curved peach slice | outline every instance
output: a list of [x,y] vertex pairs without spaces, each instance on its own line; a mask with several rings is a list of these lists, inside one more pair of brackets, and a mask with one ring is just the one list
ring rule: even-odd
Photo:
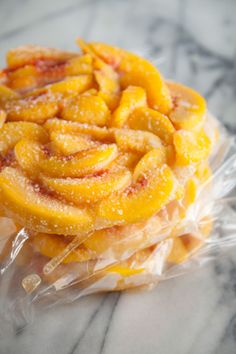
[[187,208],[195,201],[197,193],[197,186],[196,182],[194,178],[190,178],[187,182],[185,188],[183,200],[182,202],[185,208]]
[[198,166],[195,173],[196,176],[200,182],[201,183],[203,183],[210,179],[212,175],[212,172],[208,162],[206,161],[202,161]]
[[108,222],[109,223],[119,223],[123,224],[139,222],[150,217],[159,211],[169,200],[170,196],[175,184],[174,177],[170,169],[167,165],[163,165],[161,169],[157,169],[153,171],[152,175],[143,177],[135,184],[131,185],[128,189],[121,193],[116,193],[107,199],[102,200],[97,209],[97,218]]
[[107,106],[102,98],[98,96],[82,95],[66,101],[61,113],[61,117],[66,120],[79,122],[82,123],[92,124],[102,126],[106,125],[107,121],[110,116],[110,112]]
[[98,127],[94,125],[85,124],[74,122],[67,121],[56,118],[52,118],[47,121],[44,125],[47,131],[51,133],[55,131],[59,131],[64,134],[65,133],[78,133],[91,135],[94,139],[97,139],[103,141],[112,141],[113,133],[108,129],[104,127]]
[[67,61],[65,65],[65,75],[68,76],[78,75],[87,74],[92,74],[93,69],[92,66],[92,56],[88,54],[84,55],[78,55],[68,60]]
[[135,110],[131,114],[128,119],[128,124],[129,128],[139,130],[145,130],[153,133],[158,136],[167,144],[172,144],[173,138],[173,133],[176,131],[168,117],[152,109],[148,108],[140,108]]
[[0,84],[0,101],[3,102],[6,100],[17,98],[20,96],[17,93],[6,86]]
[[6,112],[5,111],[0,109],[0,130],[2,128],[6,120]]
[[[33,246],[36,251],[49,258],[53,258],[57,256],[62,253],[64,249],[68,246],[68,241],[60,235],[54,235],[38,233],[32,237]],[[87,250],[82,244],[79,247],[71,251],[68,256],[63,259],[62,263],[80,262],[84,262],[94,258],[94,254],[91,250]]]
[[[117,166],[117,165],[120,166],[126,167],[132,170],[136,165],[140,159],[142,155],[138,153],[132,152],[122,152],[124,153],[120,153],[116,160],[114,160],[114,165]],[[111,168],[113,167],[111,164]]]
[[146,94],[144,90],[140,87],[132,86],[128,86],[122,93],[121,99],[118,108],[114,111],[111,119],[110,126],[119,128],[123,127],[127,120],[130,114],[137,108],[141,107],[146,106]]
[[165,148],[163,147],[159,147],[161,148],[151,150],[142,157],[136,166],[133,173],[133,180],[134,182],[138,181],[138,179],[146,175],[152,173],[150,172],[154,170],[161,167],[162,165],[166,163],[166,157]]
[[14,69],[23,66],[27,64],[34,64],[37,60],[60,61],[64,61],[76,55],[76,53],[66,52],[57,49],[37,46],[33,45],[28,45],[26,46],[21,46],[10,50],[7,54],[7,63],[9,68]]
[[196,126],[202,123],[205,117],[206,111],[206,103],[203,97],[198,94],[197,92],[192,89],[181,84],[169,81],[167,83],[174,103],[173,105],[173,109],[170,111],[169,116],[171,120],[177,129],[187,129],[185,130],[191,129]]
[[92,174],[100,171],[105,168],[116,158],[118,154],[118,150],[116,144],[107,145],[103,144],[95,148],[77,153],[73,155],[62,157],[52,156],[48,158],[43,159],[39,161],[39,166],[42,171],[46,174],[53,177],[77,177],[84,176],[88,174]]
[[98,145],[98,143],[94,141],[90,138],[90,136],[82,134],[65,133],[61,133],[58,131],[54,131],[56,132],[51,133],[50,137],[51,139],[51,146],[53,151],[58,154],[66,155],[70,155],[75,153],[81,151],[89,149]]
[[27,138],[38,141],[44,143],[48,141],[48,136],[46,130],[38,124],[29,122],[6,122],[0,130],[0,153],[4,155],[5,154],[16,145],[17,142],[23,138]]
[[67,179],[59,178],[52,178],[42,175],[41,179],[44,185],[52,191],[64,197],[68,201],[76,204],[96,202],[108,196],[113,192],[123,190],[130,184],[131,180],[131,176],[130,172],[126,169],[122,169],[114,171],[101,173],[100,175],[96,176],[90,176],[82,178],[65,178]]
[[56,115],[59,109],[58,104],[53,97],[47,94],[43,94],[37,97],[27,97],[23,99],[19,99],[13,100],[6,102],[5,107],[4,107],[6,111],[7,115],[7,119],[11,121],[27,121],[31,122],[42,123],[48,119]]
[[92,87],[93,83],[93,79],[92,75],[78,75],[80,76],[66,78],[66,79],[61,81],[47,86],[46,89],[50,92],[54,93],[67,94],[73,94],[75,95],[85,91]]
[[182,240],[182,237],[176,237],[172,239],[173,241],[173,243],[171,251],[168,257],[167,256],[167,261],[171,263],[175,263],[177,264],[181,263],[188,258],[189,254],[189,253],[184,244]]
[[39,80],[39,74],[36,67],[32,65],[27,65],[25,66],[20,68],[14,71],[12,71],[8,72],[7,79],[8,77],[8,83],[9,87],[15,90],[16,90],[24,92],[34,88],[38,86]]
[[205,133],[203,129],[198,132],[192,132],[183,130],[177,131],[174,135],[174,144],[176,152],[176,163],[181,166],[191,164],[197,163],[207,158],[210,153],[211,147],[211,143],[209,139]]
[[26,172],[29,176],[33,177],[37,177],[39,170],[39,161],[44,158],[44,155],[42,150],[42,146],[39,142],[31,140],[25,139],[21,139],[15,146],[14,151],[16,159],[18,163],[22,170]]
[[114,134],[116,142],[120,149],[124,151],[134,151],[142,153],[146,153],[152,149],[162,147],[162,144],[160,138],[153,134],[149,132],[135,130],[127,129],[121,129],[115,128],[114,130]]
[[114,47],[101,43],[90,43],[90,48],[107,63],[114,67],[120,74],[120,82],[122,87],[125,88],[131,85],[143,87],[146,92],[148,103],[152,108],[156,109],[162,113],[167,113],[170,109],[172,104],[168,88],[157,69],[148,61],[136,55],[116,47]]
[[0,198],[4,209],[7,215],[26,227],[37,232],[51,233],[69,235],[75,235],[89,231],[93,228],[93,220],[88,211],[70,206],[39,192],[38,187],[32,185],[28,179],[19,171],[13,168],[7,167],[0,174]]

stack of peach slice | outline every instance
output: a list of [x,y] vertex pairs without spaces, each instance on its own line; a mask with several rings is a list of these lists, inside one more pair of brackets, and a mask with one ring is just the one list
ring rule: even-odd
[[[26,46],[11,50],[7,55],[7,68],[0,72],[0,191],[1,215],[13,219],[15,223],[26,230],[29,236],[28,242],[33,251],[32,257],[42,256],[46,263],[38,276],[44,276],[55,281],[62,273],[62,269],[69,271],[75,264],[92,269],[91,274],[95,280],[114,274],[120,279],[111,290],[142,284],[130,279],[152,272],[150,260],[163,257],[163,263],[180,263],[201,246],[210,230],[200,219],[197,234],[185,233],[180,235],[178,225],[182,224],[191,206],[196,200],[199,188],[210,175],[208,160],[214,142],[204,130],[207,117],[205,100],[195,91],[181,84],[165,81],[156,68],[147,60],[121,49],[100,43],[86,43],[79,39],[82,54],[68,52],[35,46]],[[26,279],[24,285],[30,283],[30,279]]]

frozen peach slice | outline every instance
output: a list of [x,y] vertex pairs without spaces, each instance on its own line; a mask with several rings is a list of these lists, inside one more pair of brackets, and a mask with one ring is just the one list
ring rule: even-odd
[[167,259],[168,262],[177,264],[181,263],[188,258],[189,254],[189,253],[184,244],[182,240],[182,237],[177,237],[173,238],[173,243],[171,251]]
[[146,91],[148,103],[152,108],[156,109],[162,113],[167,113],[171,108],[171,99],[168,88],[157,69],[148,61],[136,55],[119,48],[110,46],[102,43],[90,43],[90,48],[107,63],[115,68],[120,74],[120,82],[122,87],[125,88],[131,85],[143,87],[142,88]]
[[0,102],[11,99],[18,98],[19,96],[16,92],[6,86],[0,84]]
[[65,52],[57,49],[37,46],[33,45],[28,45],[22,46],[9,50],[7,54],[7,63],[10,68],[13,69],[23,66],[27,64],[34,64],[37,60],[58,61],[64,61],[78,54],[70,52]]
[[0,130],[2,128],[6,120],[6,112],[4,110],[0,109]]
[[96,202],[108,196],[113,192],[123,190],[130,184],[131,180],[131,173],[126,169],[121,169],[114,171],[101,173],[100,175],[90,176],[82,178],[52,178],[45,176],[41,176],[41,179],[44,185],[52,191],[64,197],[68,201],[76,204],[85,203]]
[[105,168],[116,158],[118,154],[118,150],[115,144],[108,145],[104,144],[95,148],[77,153],[73,155],[62,157],[64,156],[52,156],[48,158],[43,159],[39,161],[39,166],[42,172],[50,176],[55,177],[79,177],[98,172]]
[[[68,241],[60,235],[52,235],[48,234],[38,233],[32,237],[32,242],[35,250],[45,256],[51,258],[57,257],[60,253],[61,254],[68,245]],[[88,250],[82,245],[73,250],[61,261],[65,264],[73,262],[84,262],[94,258],[94,252]]]
[[20,68],[14,71],[10,71],[7,76],[8,78],[8,84],[12,89],[24,92],[30,89],[37,87],[39,80],[39,72],[38,72],[36,67],[32,65],[27,65],[25,66]]
[[127,120],[130,114],[137,108],[141,107],[146,106],[146,94],[144,90],[140,87],[132,86],[128,86],[122,93],[121,99],[118,108],[114,111],[111,119],[110,126],[119,128],[123,127]]
[[50,136],[51,140],[51,147],[52,149],[56,154],[69,155],[73,154],[77,152],[89,149],[98,145],[98,143],[92,140],[88,135],[83,134],[63,133],[58,132],[60,131],[56,131],[52,133],[51,134]]
[[4,104],[7,115],[7,119],[10,121],[26,121],[38,123],[42,123],[48,119],[56,115],[59,108],[57,103],[54,98],[47,94],[43,94],[39,96],[27,97],[23,99],[18,99],[9,101]]
[[132,185],[122,193],[116,193],[108,198],[101,201],[97,210],[97,218],[108,222],[109,223],[127,224],[142,221],[150,217],[159,211],[168,201],[175,184],[174,177],[170,169],[167,165],[163,165],[160,169],[156,169],[150,176],[146,176],[142,178],[136,183]]
[[144,130],[151,132],[158,136],[167,144],[171,144],[173,140],[173,134],[175,130],[171,122],[168,117],[164,115],[159,112],[152,109],[142,107],[144,108],[139,108],[133,111],[129,117],[128,121],[128,125],[131,129]]
[[194,127],[202,123],[204,120],[206,112],[206,103],[203,97],[198,94],[197,92],[190,88],[178,83],[168,81],[168,86],[172,97],[173,103],[173,107],[169,114],[171,120],[177,129],[181,129],[190,130]]
[[212,178],[212,173],[208,162],[206,161],[202,161],[198,166],[195,173],[196,176],[200,182],[201,183],[203,183]]
[[65,133],[71,133],[78,134],[76,133],[86,134],[90,135],[95,139],[103,141],[111,141],[113,136],[113,134],[111,131],[104,127],[98,127],[94,125],[80,123],[63,120],[56,118],[52,118],[54,119],[49,119],[44,125],[45,129],[51,133],[55,131],[59,131],[64,134]]
[[46,89],[50,92],[54,93],[67,94],[78,94],[87,90],[92,87],[93,83],[93,79],[92,75],[78,75],[80,76],[66,78],[66,79],[61,81],[47,86]]
[[106,104],[102,98],[98,96],[88,95],[81,95],[66,101],[61,113],[61,117],[66,120],[75,121],[81,123],[93,124],[99,126],[105,126],[110,116],[110,112]]
[[174,135],[174,144],[176,152],[176,163],[181,166],[190,164],[197,163],[207,158],[210,153],[211,147],[211,143],[209,139],[205,133],[203,129],[198,132],[193,132],[182,130],[177,131]]
[[[136,165],[140,159],[142,155],[138,153],[132,152],[122,152],[124,153],[120,153],[116,160],[114,160],[114,165],[116,166],[121,166],[129,168],[130,170],[134,170],[133,169]],[[111,169],[113,166],[113,165],[111,165]]]
[[151,150],[142,157],[136,166],[133,173],[133,180],[134,182],[138,180],[139,178],[151,173],[154,170],[161,167],[162,165],[166,163],[166,157],[165,148],[163,147],[159,147],[161,148]]
[[92,74],[92,69],[93,71],[92,64],[92,56],[88,54],[80,56],[76,56],[68,60],[67,61],[65,65],[65,75],[70,76],[85,74]]
[[39,161],[44,158],[44,155],[42,150],[42,146],[39,142],[27,139],[22,139],[16,144],[14,149],[15,157],[18,163],[22,170],[26,172],[29,176],[33,177],[37,177],[38,176],[39,168]]
[[4,155],[5,154],[16,145],[17,142],[23,138],[27,138],[45,143],[48,139],[48,136],[46,130],[38,124],[29,122],[6,122],[0,130],[0,153]]
[[93,220],[88,211],[70,206],[39,192],[37,186],[33,186],[27,178],[18,170],[7,166],[0,174],[0,198],[4,209],[7,215],[26,227],[37,232],[51,233],[69,235],[75,235],[92,230]]
[[115,128],[114,130],[114,134],[116,142],[119,148],[123,151],[134,151],[142,153],[146,153],[152,149],[162,147],[162,144],[160,138],[153,134],[149,132],[135,130],[127,129],[121,129]]

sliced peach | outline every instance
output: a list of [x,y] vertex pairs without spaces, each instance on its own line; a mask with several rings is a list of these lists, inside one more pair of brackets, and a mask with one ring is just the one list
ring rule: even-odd
[[122,87],[125,88],[131,85],[143,87],[146,92],[148,103],[152,108],[156,109],[162,113],[167,113],[171,108],[171,99],[168,88],[157,69],[148,61],[136,55],[119,48],[110,46],[102,43],[90,43],[90,48],[107,63],[115,68],[120,74],[120,82]]
[[134,182],[138,180],[140,178],[151,173],[154,170],[161,167],[162,165],[166,163],[166,157],[165,148],[163,147],[159,147],[161,148],[151,150],[142,157],[136,166],[133,173],[133,180]]
[[177,264],[181,263],[188,258],[189,254],[189,253],[184,244],[182,240],[182,237],[176,237],[172,239],[173,241],[173,243],[171,251],[167,259],[168,262]]
[[181,166],[191,164],[197,163],[205,159],[209,156],[211,149],[211,143],[209,139],[205,133],[203,129],[198,132],[193,132],[182,130],[177,131],[174,135],[174,144],[176,152],[176,163]]
[[[122,152],[124,153],[120,153],[116,160],[114,160],[114,165],[117,165],[129,168],[130,170],[134,170],[133,169],[136,165],[140,159],[142,155],[138,153],[132,152]],[[111,167],[112,169],[112,164]]]
[[122,93],[120,102],[118,107],[113,113],[112,118],[110,124],[110,126],[119,128],[123,127],[127,120],[130,114],[137,108],[141,107],[146,106],[146,94],[144,90],[140,87],[132,86],[128,86]]
[[110,223],[119,223],[123,224],[139,222],[150,217],[159,211],[168,201],[175,184],[174,177],[170,169],[167,165],[163,165],[161,169],[157,169],[149,176],[142,178],[136,183],[130,186],[128,189],[121,193],[116,193],[108,198],[101,201],[98,207],[97,214],[98,219],[101,219]]
[[44,126],[49,132],[59,131],[62,133],[79,133],[91,135],[94,139],[97,139],[103,141],[110,141],[113,136],[113,134],[111,131],[104,127],[98,127],[94,125],[85,124],[74,122],[67,121],[55,118],[54,118],[47,121]]
[[202,161],[198,166],[195,173],[196,176],[200,182],[201,183],[203,183],[210,179],[212,175],[211,169],[208,162],[206,161]]
[[20,68],[14,71],[10,71],[7,76],[8,78],[8,83],[9,87],[15,90],[21,91],[23,92],[34,88],[38,86],[39,80],[39,73],[34,65],[27,65],[25,66]]
[[28,138],[39,141],[43,143],[47,142],[48,136],[46,130],[38,124],[29,122],[6,122],[0,131],[0,153],[4,155],[5,154],[16,145],[17,142],[23,138]]
[[197,184],[194,178],[190,178],[187,182],[185,188],[183,202],[183,204],[186,208],[194,202],[196,198],[197,190]]
[[6,86],[0,84],[0,102],[11,99],[17,98],[20,96],[17,93]]
[[67,179],[59,178],[52,178],[45,176],[41,176],[41,181],[42,179],[44,185],[52,191],[64,197],[68,201],[76,204],[96,202],[104,198],[109,196],[112,192],[124,190],[131,182],[131,175],[128,170],[123,168],[119,170],[108,172],[104,172],[97,176],[90,176],[82,178],[65,178]]
[[39,161],[44,158],[44,155],[42,150],[42,146],[39,142],[27,139],[21,139],[15,146],[14,151],[16,159],[18,163],[22,170],[26,172],[29,176],[33,177],[37,177],[39,170]]
[[[64,249],[68,246],[68,241],[60,235],[52,235],[48,234],[38,233],[32,237],[32,242],[35,250],[45,256],[51,258],[55,257],[62,253]],[[94,258],[93,252],[88,250],[82,245],[77,248],[71,251],[68,256],[61,261],[66,264],[73,262],[84,262]]]
[[78,94],[87,90],[92,87],[93,83],[93,79],[92,75],[78,75],[80,76],[66,78],[66,79],[61,81],[47,86],[46,89],[50,92],[54,93],[67,94]]
[[73,155],[62,157],[53,156],[40,160],[39,163],[40,169],[46,174],[55,177],[77,177],[84,176],[88,174],[92,174],[100,171],[105,168],[116,158],[118,154],[118,150],[116,144],[107,145],[103,144],[95,148],[77,153]]
[[56,154],[69,155],[73,154],[77,152],[89,149],[98,145],[98,143],[94,141],[90,138],[90,136],[84,134],[62,133],[58,132],[60,131],[54,131],[56,132],[52,132],[50,136],[51,140],[51,145],[52,149]]
[[93,220],[88,211],[70,206],[39,192],[38,187],[32,185],[28,179],[19,171],[13,168],[7,167],[0,174],[0,197],[2,205],[7,215],[26,227],[37,232],[51,233],[69,235],[75,235],[92,230]]
[[134,151],[136,152],[145,153],[153,149],[162,147],[162,144],[160,138],[153,134],[149,132],[135,130],[127,129],[121,129],[115,128],[114,130],[114,134],[116,142],[119,148],[123,151]]
[[0,110],[0,130],[2,128],[6,120],[6,116],[7,116],[5,111],[1,109]]
[[206,103],[203,97],[198,94],[197,92],[190,88],[181,84],[170,81],[167,83],[172,97],[173,102],[173,107],[169,114],[171,120],[177,129],[181,129],[190,130],[194,127],[202,123],[204,120],[206,113]]
[[69,76],[87,74],[92,74],[92,56],[88,54],[80,56],[76,56],[67,60],[65,67],[65,75]]
[[110,116],[110,112],[106,104],[102,98],[98,96],[90,95],[81,95],[66,101],[61,113],[61,117],[66,120],[75,121],[81,123],[93,124],[99,126],[105,126]]
[[151,132],[155,134],[161,138],[166,144],[171,144],[173,140],[173,134],[175,131],[173,125],[167,116],[164,115],[159,112],[149,108],[139,108],[134,110],[129,117],[128,121],[128,125],[131,129],[144,130]]
[[48,119],[56,115],[59,109],[58,104],[53,97],[47,94],[43,94],[37,97],[29,97],[22,99],[17,99],[6,102],[5,108],[7,115],[7,119],[11,121],[26,121],[38,123],[42,123]]

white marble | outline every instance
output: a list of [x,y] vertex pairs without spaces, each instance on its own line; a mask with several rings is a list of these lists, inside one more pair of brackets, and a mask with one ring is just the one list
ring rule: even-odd
[[[75,49],[74,39],[79,36],[89,39],[97,39],[120,45],[144,54],[158,64],[165,75],[191,85],[202,92],[208,99],[210,109],[230,127],[231,131],[236,132],[236,0],[79,0],[39,0],[0,0],[0,61],[2,65],[5,52],[10,48],[23,43],[33,43],[70,49]],[[230,252],[193,273],[163,282],[154,291],[91,296],[80,300],[73,304],[55,308],[39,315],[34,323],[17,334],[12,334],[0,339],[0,354],[43,354],[48,353],[67,354],[173,354],[232,354],[236,352],[236,250]]]

